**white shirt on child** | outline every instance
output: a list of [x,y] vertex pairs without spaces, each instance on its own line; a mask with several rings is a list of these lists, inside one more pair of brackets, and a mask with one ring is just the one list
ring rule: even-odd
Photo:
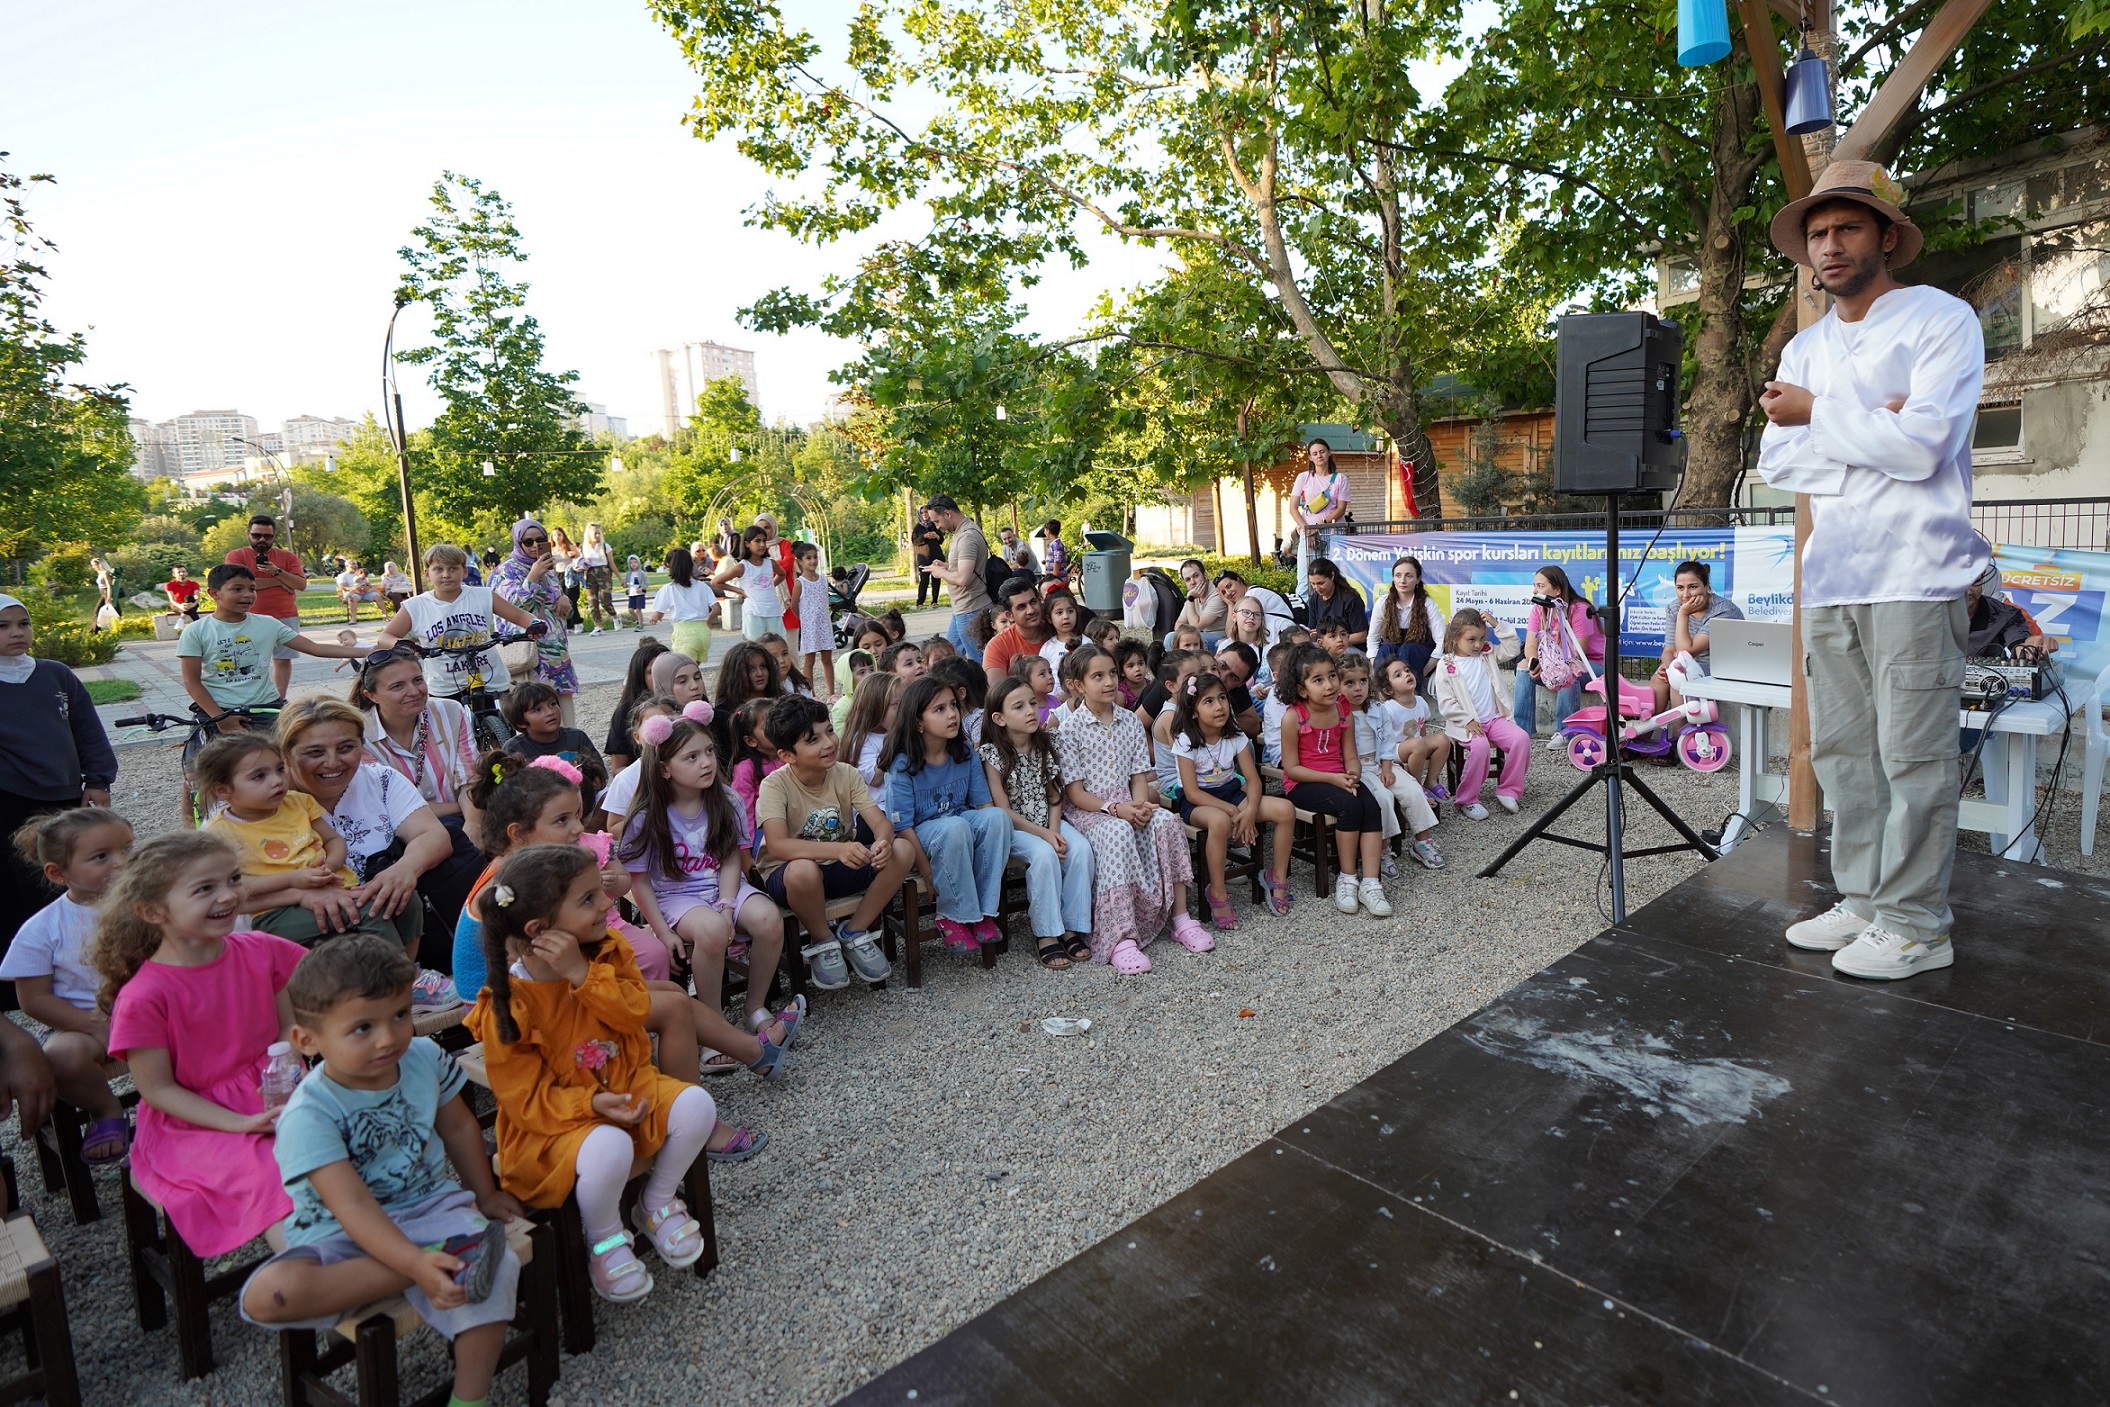
[[1243,778],[1238,769],[1238,760],[1247,742],[1242,733],[1232,730],[1224,733],[1213,743],[1194,744],[1184,732],[1176,733],[1170,750],[1176,760],[1184,757],[1193,763],[1198,786],[1204,789],[1217,788],[1234,781],[1242,782]]
[[63,893],[23,924],[0,962],[0,977],[9,980],[46,976],[53,978],[53,994],[59,999],[86,1011],[96,1008],[100,974],[83,959],[83,952],[97,925],[97,910],[76,903]]
[[1262,756],[1269,765],[1280,766],[1280,747],[1282,719],[1287,709],[1282,690],[1272,692],[1263,705]]
[[1500,715],[1489,681],[1490,671],[1481,665],[1477,659],[1459,657],[1458,676],[1472,705],[1477,721],[1486,724]]
[[1427,702],[1418,696],[1411,708],[1393,699],[1385,699],[1374,705],[1371,712],[1378,731],[1377,748],[1382,759],[1398,761],[1398,747],[1404,739],[1421,737],[1428,718]]
[[612,823],[618,818],[627,815],[634,801],[641,779],[641,761],[633,761],[614,777],[602,793],[600,805]]

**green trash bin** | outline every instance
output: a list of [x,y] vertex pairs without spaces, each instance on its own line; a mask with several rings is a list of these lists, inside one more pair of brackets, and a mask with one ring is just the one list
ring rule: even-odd
[[1123,589],[1131,573],[1133,543],[1120,534],[1107,531],[1094,530],[1085,533],[1088,550],[1084,553],[1082,580],[1084,605],[1095,612],[1119,614],[1124,610]]

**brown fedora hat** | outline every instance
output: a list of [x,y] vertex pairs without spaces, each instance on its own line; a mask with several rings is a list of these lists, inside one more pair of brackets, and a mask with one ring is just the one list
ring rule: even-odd
[[1911,262],[1923,248],[1924,234],[1902,209],[1904,194],[1901,186],[1879,165],[1868,161],[1848,160],[1829,163],[1817,178],[1812,193],[1783,207],[1771,220],[1769,237],[1779,250],[1800,265],[1810,266],[1803,221],[1808,210],[1818,205],[1840,199],[1856,201],[1884,215],[1898,228],[1898,241],[1888,265],[1895,269]]

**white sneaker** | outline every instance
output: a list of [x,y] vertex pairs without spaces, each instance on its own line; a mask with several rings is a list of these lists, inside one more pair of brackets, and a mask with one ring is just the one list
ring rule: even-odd
[[1948,935],[1929,940],[1897,934],[1876,924],[1870,924],[1854,941],[1834,954],[1832,964],[1835,971],[1872,980],[1891,980],[1905,978],[1922,971],[1949,967],[1953,964],[1954,954]]
[[1477,821],[1488,819],[1489,813],[1483,805],[1475,802],[1461,807],[1459,812],[1467,819]]
[[1383,918],[1392,916],[1394,911],[1385,894],[1380,880],[1372,878],[1361,880],[1358,895],[1362,909],[1372,917]]
[[1556,734],[1546,740],[1546,749],[1550,752],[1560,752],[1566,749],[1567,741]]
[[1356,876],[1344,874],[1338,876],[1334,893],[1334,902],[1338,911],[1344,914],[1351,915],[1358,911],[1358,888]]
[[1498,805],[1506,812],[1513,815],[1518,813],[1519,809],[1518,799],[1505,795],[1497,794],[1496,799]]
[[1869,927],[1871,921],[1852,915],[1843,899],[1821,915],[1790,925],[1785,932],[1786,941],[1793,946],[1811,951],[1835,951],[1847,947]]

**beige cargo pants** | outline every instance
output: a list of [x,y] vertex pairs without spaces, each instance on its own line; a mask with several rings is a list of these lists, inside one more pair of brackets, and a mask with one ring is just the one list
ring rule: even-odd
[[1832,858],[1835,883],[1851,913],[1895,932],[1930,940],[1949,935],[1952,920],[1947,895],[1954,860],[1958,811],[1958,716],[1967,630],[1967,609],[1958,601],[1896,602],[1805,608],[1802,613],[1803,659],[1809,694],[1813,766],[1833,815]]

